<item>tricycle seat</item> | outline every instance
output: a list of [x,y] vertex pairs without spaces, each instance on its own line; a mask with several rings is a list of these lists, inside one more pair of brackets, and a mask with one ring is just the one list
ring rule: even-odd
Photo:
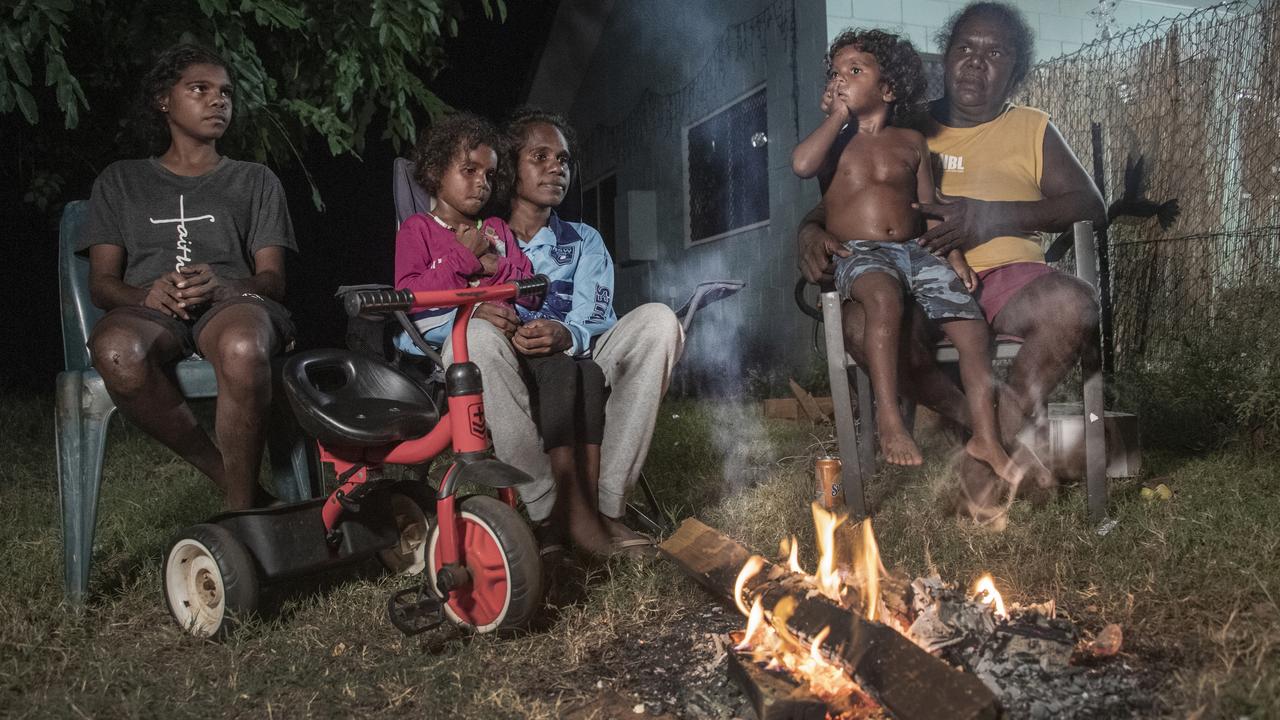
[[390,445],[424,436],[438,423],[440,416],[437,406],[418,384],[405,375],[381,360],[346,350],[324,349],[301,353],[286,362],[283,375],[285,390],[295,415],[303,429],[324,444],[336,446],[373,446]]

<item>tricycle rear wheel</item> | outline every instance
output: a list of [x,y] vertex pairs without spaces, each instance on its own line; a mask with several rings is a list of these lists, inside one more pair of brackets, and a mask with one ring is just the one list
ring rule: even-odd
[[434,498],[427,487],[421,483],[413,481],[402,481],[391,487],[389,499],[394,523],[398,531],[398,541],[396,545],[379,552],[378,557],[383,566],[393,574],[410,576],[420,574],[426,567],[426,546],[433,524],[432,517],[435,507]]
[[257,608],[259,590],[256,566],[248,550],[230,531],[220,525],[204,523],[189,527],[178,534],[167,553],[163,574],[163,587],[167,606],[174,619],[183,630],[197,637],[223,638],[232,630],[236,621]]

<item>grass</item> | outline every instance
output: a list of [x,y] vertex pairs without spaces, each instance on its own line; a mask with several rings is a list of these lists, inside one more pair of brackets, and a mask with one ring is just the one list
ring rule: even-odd
[[[117,423],[109,443],[88,607],[78,613],[62,604],[62,554],[49,397],[7,399],[0,409],[1,444],[9,461],[0,471],[0,551],[7,576],[0,597],[0,715],[19,717],[320,717],[376,714],[389,717],[563,717],[592,703],[603,687],[627,697],[627,661],[618,642],[702,611],[708,597],[664,563],[617,563],[598,569],[584,600],[549,617],[540,630],[514,637],[469,637],[441,631],[406,640],[384,619],[385,597],[406,584],[365,567],[277,594],[272,612],[223,643],[195,640],[179,632],[164,610],[158,569],[171,532],[217,511],[218,501],[208,483],[139,433]],[[876,527],[886,564],[917,575],[931,570],[965,583],[990,570],[1011,601],[1035,602],[1051,597],[1089,632],[1115,621],[1125,630],[1124,662],[1144,667],[1165,679],[1160,713],[1175,717],[1280,717],[1280,496],[1275,485],[1280,458],[1227,452],[1194,458],[1149,454],[1145,479],[1113,482],[1111,512],[1120,524],[1101,538],[1084,521],[1082,491],[1072,488],[1043,510],[1015,504],[1007,530],[994,532],[950,519],[938,511],[946,480],[945,462],[933,461],[920,471],[883,472],[871,489],[877,505]],[[681,402],[664,405],[646,472],[676,516],[697,515],[761,551],[770,551],[784,533],[797,533],[808,543],[812,461],[830,432],[761,419],[730,404]],[[1176,492],[1169,502],[1142,501],[1137,489],[1157,476]],[[925,449],[931,459],[946,455],[936,437]],[[718,450],[717,440],[737,440],[735,452]]]

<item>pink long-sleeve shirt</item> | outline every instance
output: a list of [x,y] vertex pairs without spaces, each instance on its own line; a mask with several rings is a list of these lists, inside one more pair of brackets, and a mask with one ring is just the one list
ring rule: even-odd
[[[402,224],[396,238],[395,272],[395,287],[419,291],[448,290],[468,287],[473,280],[479,285],[489,286],[532,277],[532,263],[521,250],[509,226],[499,218],[489,218],[481,225],[480,232],[490,240],[499,256],[497,268],[493,276],[480,276],[483,268],[477,257],[457,240],[454,232],[429,215],[417,214],[410,217]],[[427,308],[412,315],[413,322],[429,344],[440,347],[447,337],[456,308]],[[397,346],[408,352],[417,352],[408,336],[402,332],[396,339]],[[540,299],[530,297],[525,303],[536,306]]]
[[467,287],[472,279],[478,280],[480,286],[489,286],[532,277],[532,264],[521,250],[509,226],[501,218],[491,217],[483,222],[480,232],[494,243],[499,256],[496,272],[491,276],[481,276],[482,266],[478,258],[457,240],[454,233],[429,215],[417,214],[406,219],[396,236],[395,271],[395,287],[419,291],[456,289]]

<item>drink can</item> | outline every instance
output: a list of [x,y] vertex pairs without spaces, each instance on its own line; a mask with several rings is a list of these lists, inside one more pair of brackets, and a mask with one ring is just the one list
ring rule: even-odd
[[815,467],[816,482],[815,493],[820,506],[828,510],[832,510],[845,507],[845,496],[841,481],[841,460],[836,457],[827,456],[817,459]]

